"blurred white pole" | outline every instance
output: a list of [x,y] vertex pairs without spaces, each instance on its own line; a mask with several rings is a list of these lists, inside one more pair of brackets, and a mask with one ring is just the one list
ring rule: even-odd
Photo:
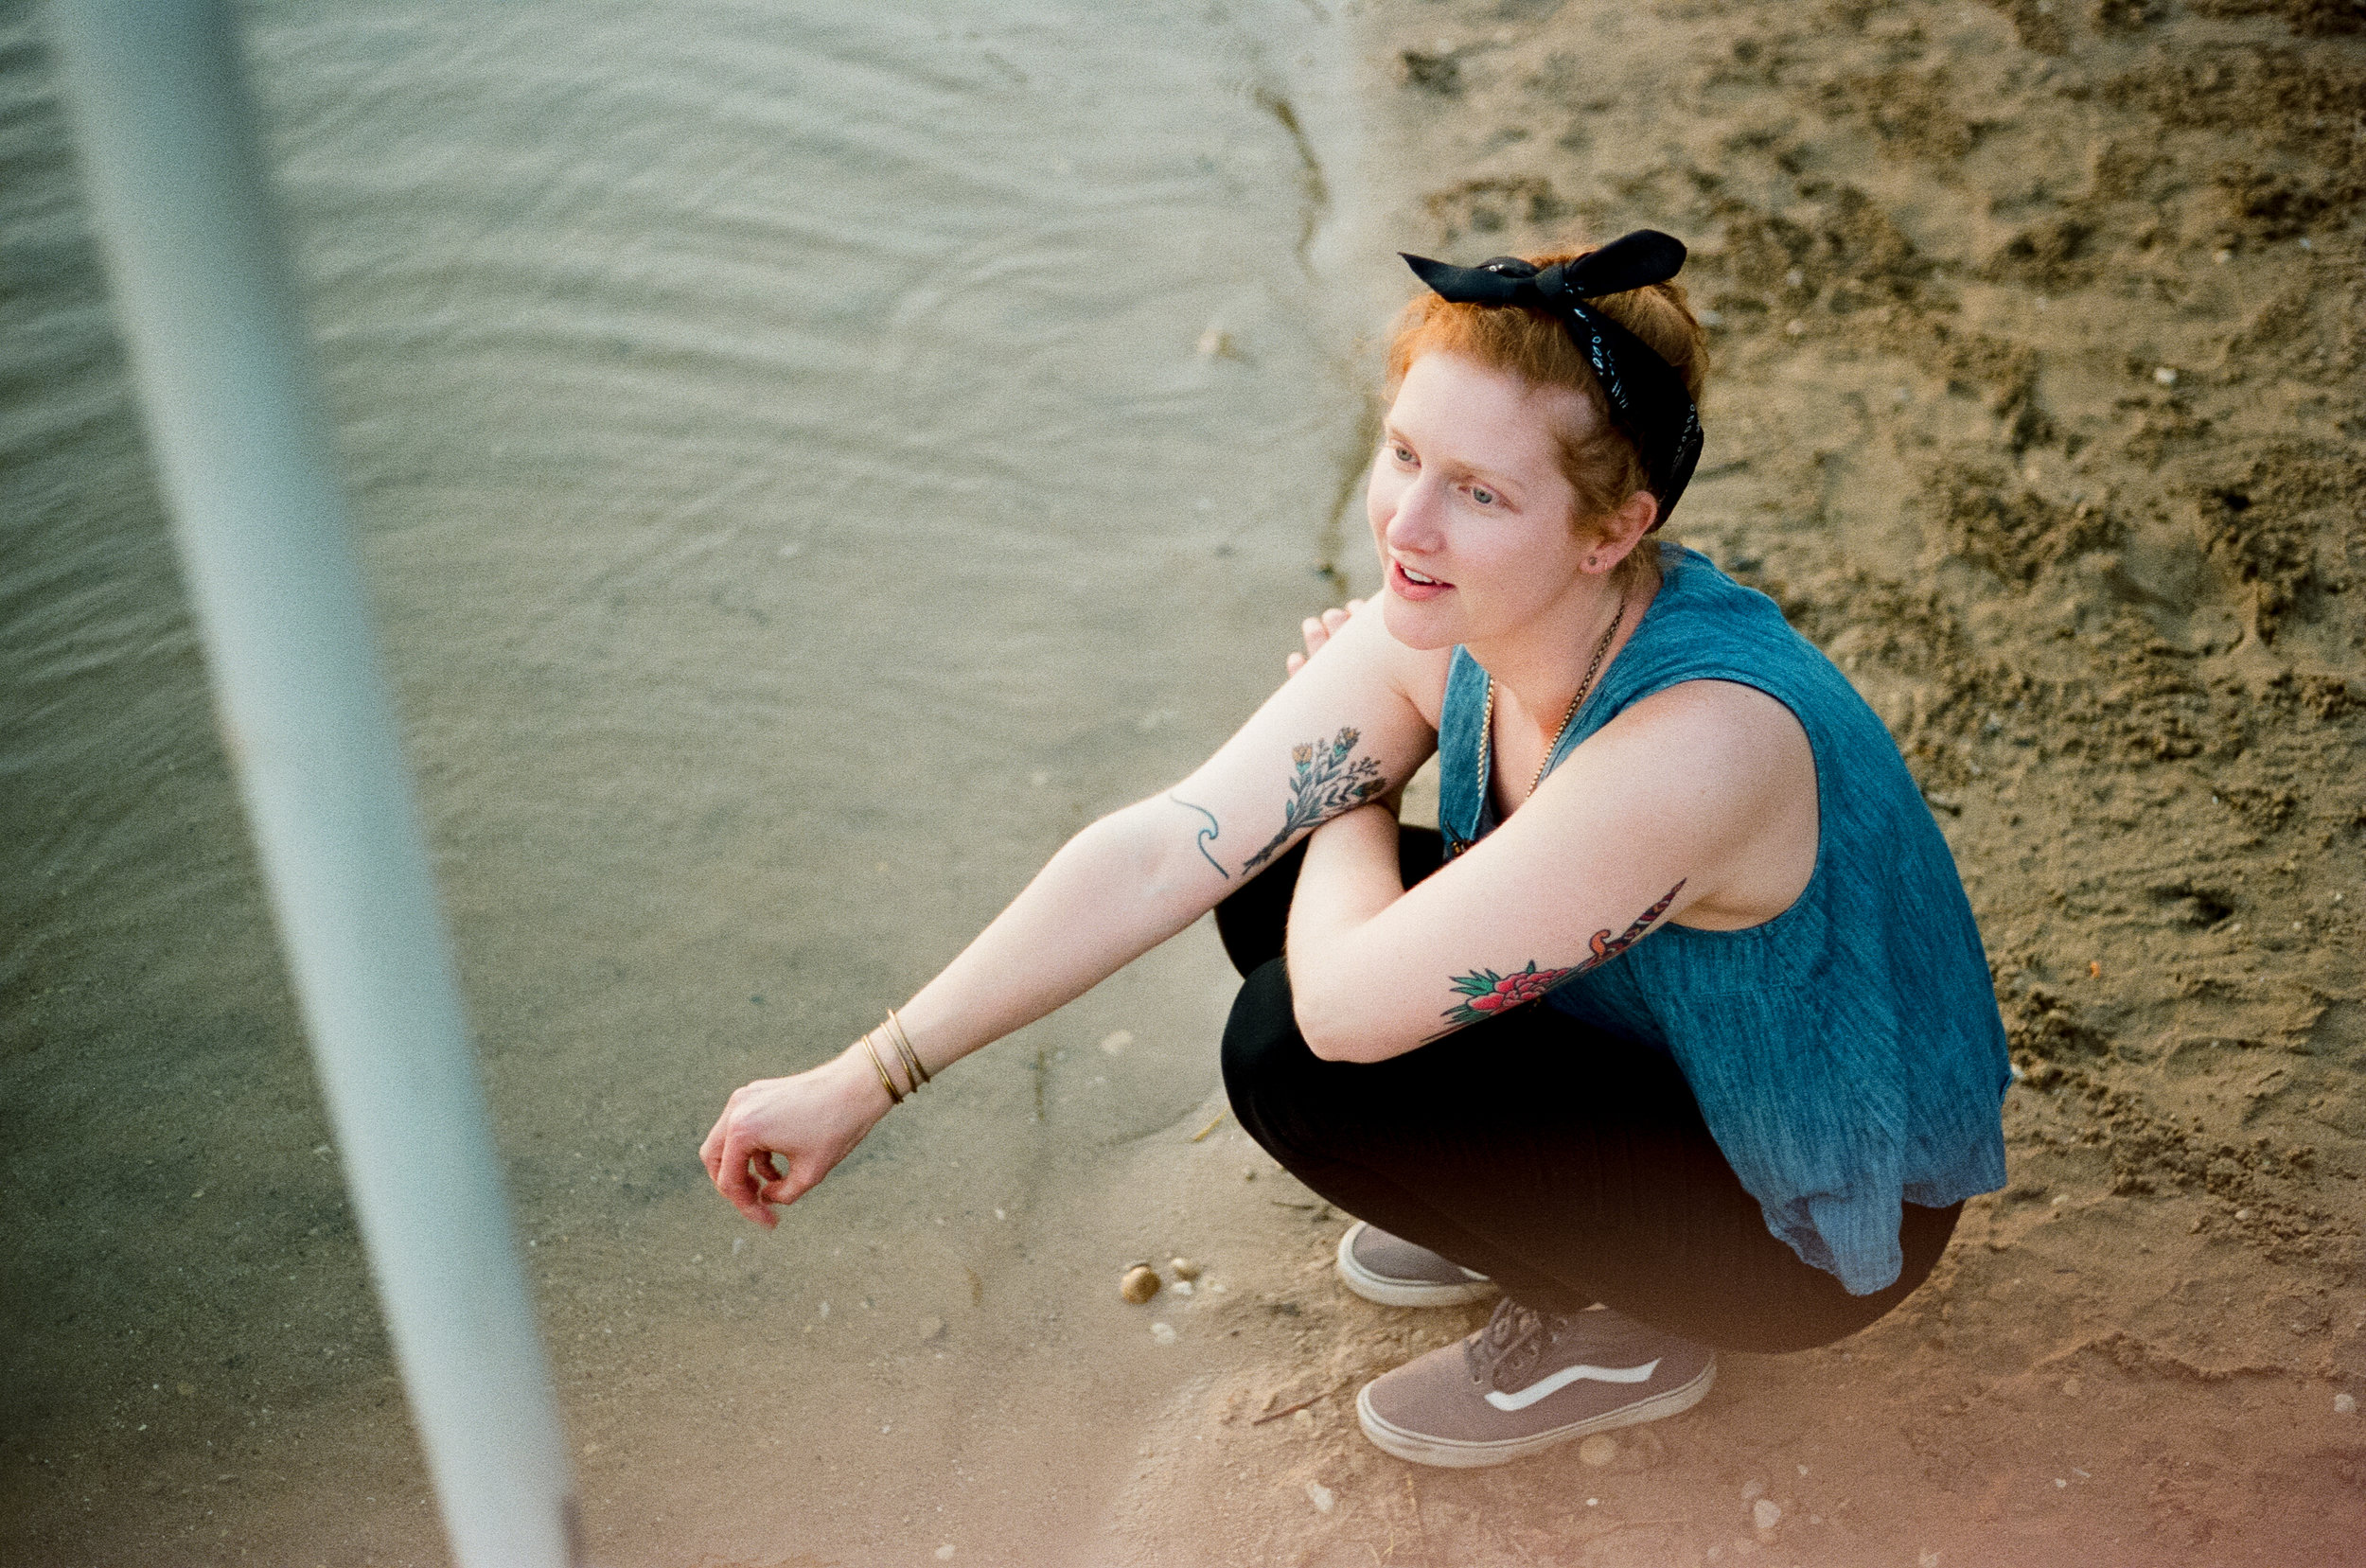
[[456,1559],[466,1568],[571,1568],[579,1559],[571,1473],[473,1061],[451,960],[334,471],[331,432],[276,226],[229,8],[220,0],[53,0],[50,10],[86,173],[206,650],[227,750],[239,781],[373,1270]]

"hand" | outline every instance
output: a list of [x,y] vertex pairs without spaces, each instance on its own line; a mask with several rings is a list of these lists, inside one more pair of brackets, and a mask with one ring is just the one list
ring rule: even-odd
[[1308,659],[1322,647],[1335,631],[1363,608],[1365,601],[1351,599],[1344,608],[1334,607],[1327,609],[1318,617],[1308,617],[1300,626],[1305,644],[1305,653],[1292,653],[1284,660],[1288,676],[1295,676],[1305,664]]
[[779,1222],[768,1205],[786,1205],[815,1187],[860,1140],[891,1106],[885,1092],[858,1049],[803,1074],[750,1083],[735,1091],[700,1148],[700,1157],[716,1189],[750,1220],[770,1229]]

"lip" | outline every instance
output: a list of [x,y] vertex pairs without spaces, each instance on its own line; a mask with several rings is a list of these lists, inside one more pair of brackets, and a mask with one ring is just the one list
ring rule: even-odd
[[1410,601],[1419,601],[1434,598],[1453,590],[1453,584],[1440,581],[1425,584],[1418,583],[1407,577],[1402,565],[1395,557],[1389,556],[1386,575],[1388,588],[1399,596]]

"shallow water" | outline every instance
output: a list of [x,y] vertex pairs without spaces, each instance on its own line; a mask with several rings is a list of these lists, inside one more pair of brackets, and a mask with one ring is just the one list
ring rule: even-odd
[[[928,978],[1077,826],[1180,776],[1271,689],[1297,618],[1339,591],[1337,510],[1365,439],[1354,341],[1374,298],[1335,259],[1355,179],[1342,21],[1304,0],[1153,13],[1034,2],[1014,6],[251,6],[252,52],[388,650],[560,1380],[578,1436],[627,1390],[715,1375],[709,1332],[764,1341],[884,1304],[949,1316],[931,1292],[991,1301],[1010,1270],[1101,1272],[1043,1228],[1005,1246],[946,1236],[1087,1204],[1100,1155],[1207,1101],[1229,975],[1204,929],[950,1076],[921,1110],[898,1114],[781,1233],[758,1238],[706,1190],[692,1151],[730,1086],[819,1060]],[[37,24],[19,8],[1,25],[0,408],[0,867],[9,1247],[6,1538],[23,1552],[435,1551],[353,1235],[221,758]],[[865,1346],[822,1353],[767,1414],[808,1432],[857,1425]],[[952,1412],[1012,1397],[988,1352],[913,1412],[935,1464],[984,1466]],[[589,1477],[590,1517],[611,1559],[746,1542],[626,1511]],[[643,1443],[680,1446],[662,1401],[631,1419]],[[1019,1322],[980,1332],[1015,1355],[1058,1334]]]

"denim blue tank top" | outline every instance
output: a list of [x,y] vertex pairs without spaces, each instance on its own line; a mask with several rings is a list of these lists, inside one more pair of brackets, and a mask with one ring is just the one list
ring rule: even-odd
[[[2005,1175],[2000,1102],[2010,1081],[2007,1048],[1980,938],[1950,851],[1886,729],[1835,665],[1787,624],[1772,600],[1737,583],[1696,552],[1663,544],[1661,590],[1549,758],[1553,766],[1631,704],[1685,680],[1732,680],[1768,693],[1798,717],[1811,746],[1819,790],[1819,844],[1809,885],[1788,910],[1756,927],[1720,932],[1665,924],[1616,960],[1557,987],[1549,1003],[1605,1031],[1668,1050],[1683,1071],[1714,1137],[1777,1237],[1858,1295],[1882,1289],[1900,1274],[1900,1202],[1939,1207],[2004,1185]],[[1459,646],[1454,652],[1439,726],[1440,824],[1452,855],[1494,825],[1480,774],[1486,672]]]

